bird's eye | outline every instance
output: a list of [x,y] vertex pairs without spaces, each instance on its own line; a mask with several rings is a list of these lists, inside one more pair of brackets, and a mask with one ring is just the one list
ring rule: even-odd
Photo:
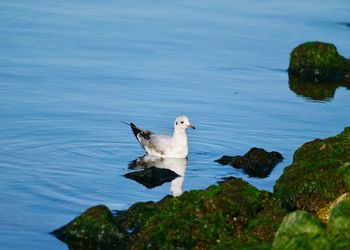
[[185,121],[181,121],[181,124],[185,123],[183,122]]

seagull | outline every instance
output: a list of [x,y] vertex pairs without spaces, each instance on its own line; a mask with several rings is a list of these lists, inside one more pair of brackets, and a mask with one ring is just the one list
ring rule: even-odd
[[187,140],[186,129],[189,128],[195,129],[195,127],[191,124],[186,116],[177,116],[174,122],[173,136],[156,134],[148,130],[141,129],[137,127],[134,123],[129,123],[123,122],[131,127],[132,131],[139,142],[146,152],[147,155],[159,157],[180,158],[187,158],[188,154],[188,145]]

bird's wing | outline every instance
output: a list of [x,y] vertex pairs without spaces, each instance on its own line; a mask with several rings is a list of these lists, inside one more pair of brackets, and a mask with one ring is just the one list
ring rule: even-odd
[[136,138],[139,142],[146,141],[150,140],[151,139],[151,135],[154,134],[154,133],[148,130],[141,129],[137,127],[134,123],[131,123],[129,124]]
[[171,143],[171,137],[166,135],[162,135],[152,134],[150,136],[149,144],[147,145],[148,147],[153,149],[161,154],[162,154],[166,153],[167,149]]
[[154,151],[158,152],[160,154],[164,154],[166,150],[167,146],[169,146],[169,142],[171,141],[171,137],[166,135],[159,135],[155,134],[151,131],[142,129],[137,127],[134,123],[130,123],[131,128],[135,136],[142,146]]

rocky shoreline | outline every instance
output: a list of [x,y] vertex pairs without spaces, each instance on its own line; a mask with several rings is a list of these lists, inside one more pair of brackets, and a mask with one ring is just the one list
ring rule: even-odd
[[350,247],[350,194],[350,147],[350,128],[345,128],[343,132],[333,137],[307,142],[295,152],[292,164],[286,168],[276,183],[273,193],[259,190],[241,179],[231,178],[204,190],[193,190],[185,193],[178,197],[167,196],[159,202],[136,203],[126,211],[113,216],[107,207],[101,205],[90,208],[71,222],[53,232],[55,236],[69,245],[70,249],[238,249],[342,249]]

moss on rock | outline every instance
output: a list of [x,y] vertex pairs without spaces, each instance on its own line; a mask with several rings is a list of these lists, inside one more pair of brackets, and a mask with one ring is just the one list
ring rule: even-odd
[[281,201],[283,206],[290,210],[301,209],[315,213],[342,194],[348,192],[350,188],[350,128],[345,128],[343,132],[336,136],[321,140],[319,139],[306,143],[295,152],[292,165],[286,167],[283,173],[274,186],[274,193]]
[[333,249],[350,249],[350,200],[343,200],[336,205],[332,210],[329,221],[328,230],[329,236],[333,243]]
[[296,47],[291,53],[290,58],[290,62],[288,70],[289,75],[292,79],[293,77],[313,82],[343,81],[350,81],[350,62],[345,58],[339,54],[335,46],[332,44],[320,42],[306,42]]
[[325,250],[327,249],[331,249],[331,244],[327,238],[326,231],[323,227],[321,223],[309,213],[304,211],[295,211],[286,216],[280,226],[277,232],[274,240],[272,250],[290,250],[294,249],[296,250],[301,249],[316,250],[321,249]]
[[106,206],[102,205],[98,205],[88,209],[82,214],[66,225],[52,232],[55,236],[69,245],[70,249],[116,249],[114,248],[123,249],[125,246],[124,234],[119,231],[115,222],[112,214]]
[[159,202],[156,206],[157,211],[145,224],[143,228],[134,238],[135,244],[133,249],[207,249],[211,248],[220,249],[231,247],[265,249],[271,247],[273,236],[284,216],[287,212],[280,208],[276,202],[272,199],[271,193],[259,190],[242,180],[233,178],[218,185],[211,186],[206,190],[185,192],[181,197],[166,198]]

